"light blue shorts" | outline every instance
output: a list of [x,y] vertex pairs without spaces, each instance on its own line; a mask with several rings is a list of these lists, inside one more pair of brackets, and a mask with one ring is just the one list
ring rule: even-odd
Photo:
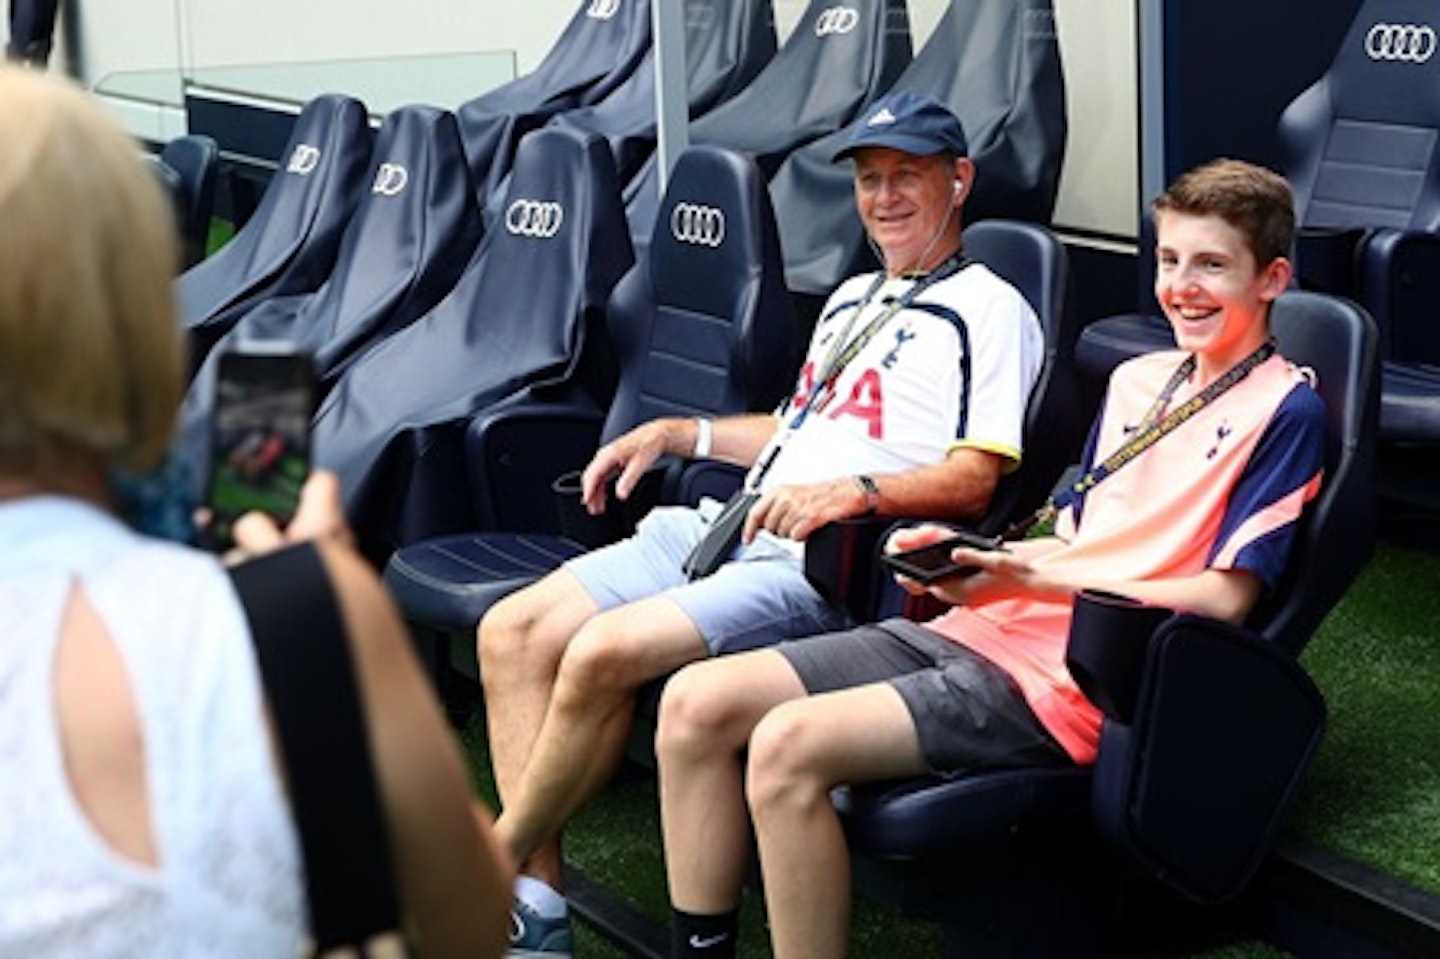
[[806,581],[800,560],[785,548],[763,539],[741,546],[713,575],[691,582],[682,571],[682,565],[706,530],[706,518],[718,511],[720,505],[708,500],[699,510],[686,507],[656,507],[639,524],[633,536],[565,563],[602,610],[664,593],[677,603],[699,630],[713,656],[771,645],[781,640],[837,630],[851,624],[847,615],[825,602]]

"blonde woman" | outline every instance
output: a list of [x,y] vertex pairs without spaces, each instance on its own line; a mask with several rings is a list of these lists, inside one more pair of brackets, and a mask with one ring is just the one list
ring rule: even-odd
[[[79,89],[43,73],[0,67],[0,540],[0,924],[0,955],[38,957],[159,956],[296,956],[308,935],[302,860],[246,619],[224,568],[208,554],[142,536],[119,519],[115,477],[146,474],[164,456],[182,389],[182,353],[171,289],[176,253],[169,211],[133,143]],[[420,955],[498,956],[503,944],[509,877],[469,796],[461,759],[405,641],[401,624],[367,566],[336,541],[315,545],[336,599],[358,676],[406,930]],[[334,500],[322,477],[307,490],[312,498]]]

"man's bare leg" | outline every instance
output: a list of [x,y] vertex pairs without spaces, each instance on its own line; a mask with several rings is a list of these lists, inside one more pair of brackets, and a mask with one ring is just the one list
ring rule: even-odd
[[607,783],[620,763],[628,736],[635,696],[643,684],[709,654],[694,624],[672,600],[659,595],[595,615],[582,626],[561,657],[548,709],[521,775],[514,782],[495,829],[522,862],[555,838],[572,815]]
[[[561,569],[494,605],[479,625],[477,647],[487,720],[490,757],[503,809],[512,801],[548,708],[560,659],[579,628],[598,611],[595,603],[571,572]],[[525,857],[515,854],[520,873],[538,878],[557,890],[561,888],[561,856],[558,842],[553,842]]]

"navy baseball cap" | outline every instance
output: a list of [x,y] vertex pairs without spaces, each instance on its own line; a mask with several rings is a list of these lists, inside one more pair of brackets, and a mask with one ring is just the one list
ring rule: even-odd
[[838,162],[851,156],[855,151],[867,147],[888,147],[919,156],[927,156],[950,150],[958,156],[966,156],[968,152],[966,136],[958,118],[945,106],[929,96],[908,91],[903,91],[887,95],[874,102],[867,110],[863,118],[853,125],[846,145],[832,156],[832,162]]

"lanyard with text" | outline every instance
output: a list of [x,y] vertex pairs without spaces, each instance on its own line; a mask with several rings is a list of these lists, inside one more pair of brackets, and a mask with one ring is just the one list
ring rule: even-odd
[[917,278],[907,290],[886,302],[884,308],[851,339],[850,332],[855,321],[865,310],[888,278],[883,271],[877,275],[833,345],[810,391],[777,440],[771,446],[759,468],[753,474],[750,485],[754,489],[768,470],[786,441],[801,425],[810,413],[821,406],[846,366],[852,361],[890,319],[913,304],[918,295],[931,285],[956,273],[968,263],[963,254],[958,253],[948,258],[934,270]]
[[1108,477],[1135,459],[1170,432],[1188,420],[1240,381],[1276,352],[1274,341],[1267,341],[1194,396],[1160,419],[1160,415],[1179,387],[1195,371],[1196,357],[1190,354],[1171,377],[1129,440],[1103,461],[1066,488],[1051,496],[1045,505],[1007,529],[1001,537],[1007,540],[1018,539],[1036,525],[1049,520]]

